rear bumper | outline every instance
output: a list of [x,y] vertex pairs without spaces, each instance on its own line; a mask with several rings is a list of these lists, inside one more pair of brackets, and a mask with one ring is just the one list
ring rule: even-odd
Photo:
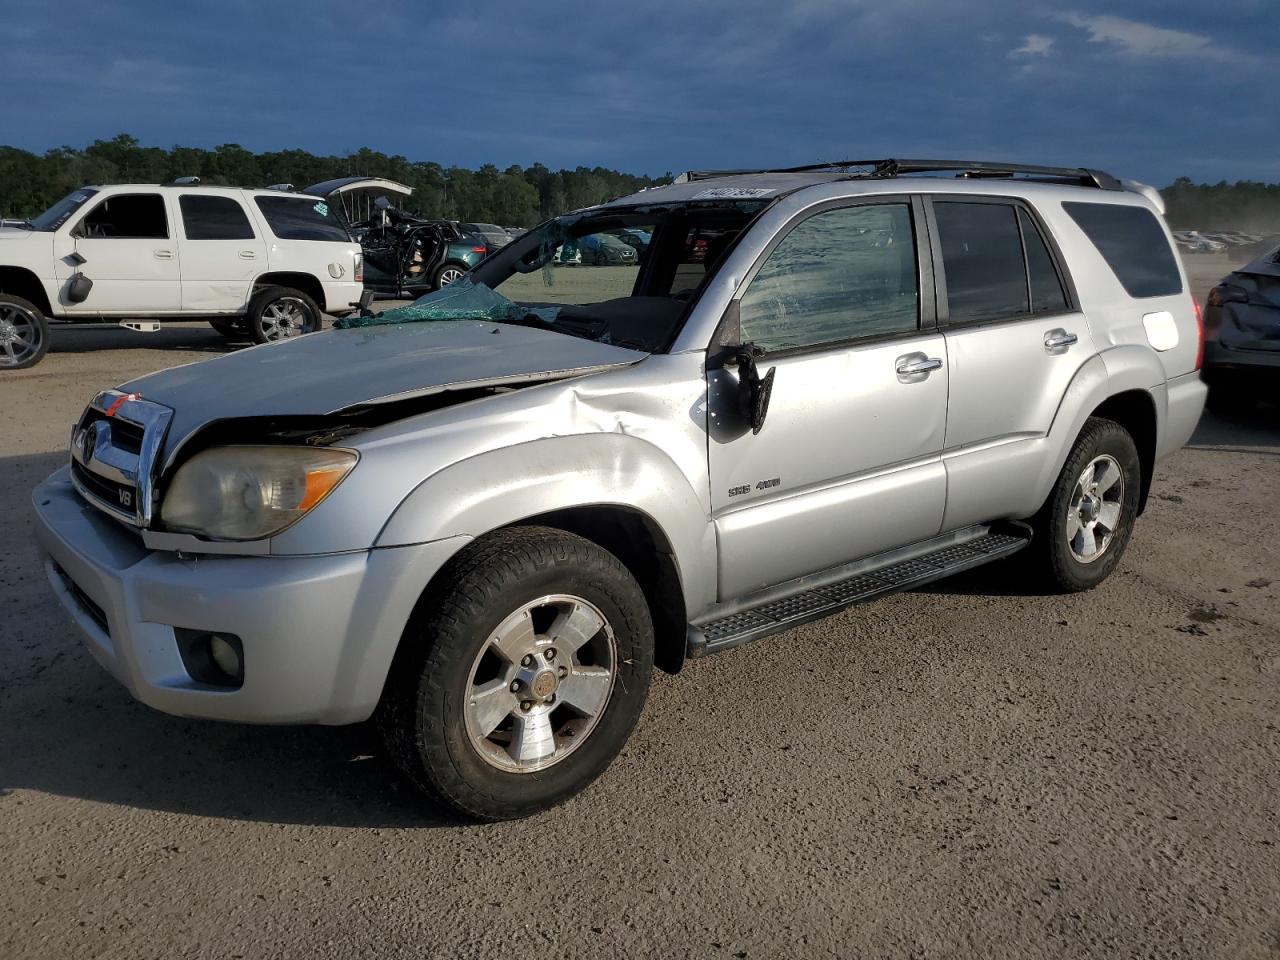
[[1155,458],[1161,459],[1174,453],[1190,440],[1203,413],[1207,392],[1207,388],[1198,371],[1170,379],[1166,384],[1166,414]]
[[[368,718],[376,705],[403,629],[425,584],[466,537],[406,547],[317,556],[200,557],[181,559],[174,553],[148,550],[134,533],[84,503],[74,492],[65,467],[34,489],[36,529],[50,586],[81,632],[91,654],[139,700],[162,711],[183,716],[253,723],[352,723]],[[176,628],[234,634],[242,640],[245,666],[243,685],[235,689],[199,683],[185,669],[174,632]]]
[[1206,377],[1213,379],[1222,375],[1229,375],[1239,372],[1249,375],[1275,378],[1280,376],[1280,350],[1242,350],[1229,348],[1216,341],[1210,341],[1205,343],[1204,369]]
[[340,317],[350,313],[358,302],[364,288],[363,283],[351,282],[322,282],[325,302],[321,306],[328,315]]

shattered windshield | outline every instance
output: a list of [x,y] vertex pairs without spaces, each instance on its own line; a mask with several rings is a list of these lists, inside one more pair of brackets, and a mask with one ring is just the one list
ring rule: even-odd
[[476,267],[465,279],[422,297],[413,304],[374,316],[347,318],[338,327],[407,322],[476,319],[530,325],[647,352],[663,351],[672,341],[697,294],[737,238],[768,201],[723,201],[670,207],[608,208],[554,219],[520,237]]
[[70,218],[89,198],[96,194],[96,190],[83,188],[73,192],[60,200],[30,222],[31,229],[43,232],[53,232]]

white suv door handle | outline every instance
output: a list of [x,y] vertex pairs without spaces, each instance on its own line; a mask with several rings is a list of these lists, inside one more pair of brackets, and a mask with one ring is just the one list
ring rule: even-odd
[[944,362],[939,358],[930,358],[920,352],[899,357],[896,362],[896,371],[899,377],[912,377],[927,374],[942,367]]
[[157,259],[167,260],[173,258],[173,251],[166,249],[158,249],[154,251],[154,257]]
[[243,259],[255,259],[256,255],[255,250],[250,249],[239,250],[239,257]]
[[1044,339],[1044,345],[1047,351],[1051,352],[1058,351],[1063,351],[1078,342],[1078,335],[1069,333],[1060,327],[1046,332]]

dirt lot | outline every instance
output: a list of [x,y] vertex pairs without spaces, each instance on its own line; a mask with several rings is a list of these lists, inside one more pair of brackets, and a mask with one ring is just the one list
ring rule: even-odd
[[[388,769],[367,729],[253,728],[184,721],[138,706],[84,654],[43,579],[33,544],[27,492],[63,461],[70,424],[91,392],[155,367],[199,360],[224,350],[208,327],[187,324],[145,337],[120,331],[59,331],[53,352],[39,368],[0,379],[0,479],[11,494],[0,568],[0,844],[0,958],[667,956],[674,957],[1278,957],[1280,944],[1280,409],[1267,407],[1245,423],[1206,418],[1190,446],[1159,467],[1149,507],[1120,571],[1095,593],[1069,597],[1020,596],[982,573],[881,601],[658,678],[637,735],[604,780],[569,805],[525,822],[485,827],[461,823],[418,801]],[[1221,258],[1192,258],[1199,295],[1228,268]]]

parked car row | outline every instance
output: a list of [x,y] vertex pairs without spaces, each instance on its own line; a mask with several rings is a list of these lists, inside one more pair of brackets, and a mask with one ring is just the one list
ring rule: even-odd
[[111,322],[206,319],[225,337],[248,337],[261,344],[320,329],[323,313],[348,313],[363,290],[363,256],[346,223],[325,197],[275,191],[203,186],[193,177],[171,183],[80,187],[31,220],[0,225],[0,369],[21,369],[38,363],[49,347],[48,321]]
[[116,322],[141,330],[156,329],[159,321],[205,319],[225,338],[265,343],[319,330],[325,314],[340,316],[353,310],[365,289],[387,296],[417,296],[456,281],[486,256],[511,242],[512,234],[497,225],[420,218],[395,207],[388,198],[407,199],[413,190],[392,180],[352,177],[315,184],[299,192],[290,183],[257,190],[200,185],[198,178],[183,178],[168,184],[128,184],[80,187],[34,219],[0,219],[0,370],[22,369],[39,363],[49,348],[49,322]]
[[1220,253],[1242,248],[1257,246],[1264,243],[1266,238],[1262,235],[1231,231],[1204,232],[1193,230],[1179,230],[1172,233],[1178,247],[1182,252],[1195,253]]

